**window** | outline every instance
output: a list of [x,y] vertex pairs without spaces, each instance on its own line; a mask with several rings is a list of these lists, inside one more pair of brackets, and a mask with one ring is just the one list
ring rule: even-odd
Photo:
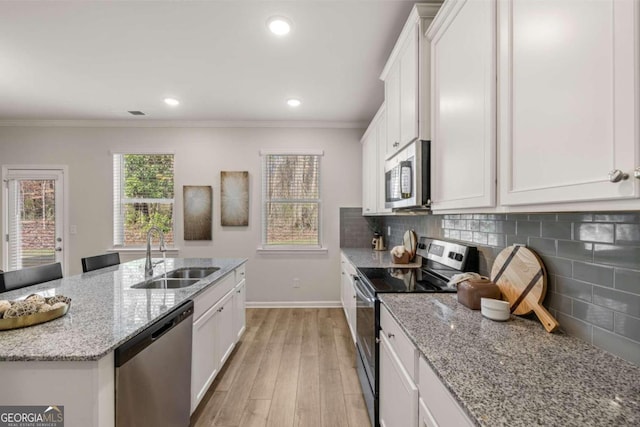
[[114,182],[114,246],[129,247],[138,247],[146,245],[146,233],[150,227],[155,226],[164,232],[166,245],[174,245],[173,226],[174,186],[174,156],[170,154],[114,154],[113,160]]
[[321,198],[320,193],[320,160],[321,154],[267,154],[263,153],[263,248],[307,247],[316,248],[321,247],[320,226]]

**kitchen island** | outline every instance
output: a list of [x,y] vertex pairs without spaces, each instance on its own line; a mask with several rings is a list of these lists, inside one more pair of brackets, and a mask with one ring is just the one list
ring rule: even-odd
[[[640,426],[640,368],[577,338],[558,333],[548,334],[537,321],[512,316],[509,322],[495,322],[457,303],[456,296],[447,294],[382,294],[381,301],[415,346],[421,356],[474,424],[485,426],[528,426],[535,425],[558,426]],[[432,396],[424,396],[427,405]]]
[[0,376],[3,382],[0,392],[0,401],[4,405],[64,405],[67,425],[113,426],[114,416],[114,363],[113,352],[117,347],[156,322],[185,301],[211,294],[211,290],[241,267],[247,259],[168,259],[153,259],[156,264],[153,277],[160,277],[163,273],[186,267],[219,267],[217,271],[188,287],[176,289],[143,289],[131,287],[146,280],[144,272],[144,258],[115,266],[4,293],[0,298],[12,300],[21,299],[35,292],[44,296],[63,295],[73,299],[67,315],[47,323],[26,328],[0,332]]

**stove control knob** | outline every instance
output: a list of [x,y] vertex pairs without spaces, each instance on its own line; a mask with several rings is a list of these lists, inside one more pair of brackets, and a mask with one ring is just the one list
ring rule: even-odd
[[453,252],[449,252],[448,254],[448,258],[453,259],[454,259],[456,254]]
[[423,243],[421,243],[417,245],[419,249],[423,249],[422,250],[426,249],[426,245]]
[[463,255],[459,253],[458,252],[455,256],[455,260],[460,261],[462,261],[463,257]]

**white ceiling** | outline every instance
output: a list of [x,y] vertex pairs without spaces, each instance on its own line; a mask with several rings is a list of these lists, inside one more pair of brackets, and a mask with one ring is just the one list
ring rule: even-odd
[[[404,1],[317,1],[303,0],[283,2],[254,1],[0,1],[0,120],[109,120],[312,121],[352,123],[370,121],[383,99],[383,84],[378,78],[414,2]],[[273,15],[283,15],[293,20],[294,26],[289,36],[279,39],[266,30],[266,20]],[[297,110],[285,105],[288,97],[299,97],[303,103]],[[174,97],[182,101],[180,106],[172,108],[163,103],[164,97]],[[130,116],[127,110],[141,110],[149,115],[142,118]]]

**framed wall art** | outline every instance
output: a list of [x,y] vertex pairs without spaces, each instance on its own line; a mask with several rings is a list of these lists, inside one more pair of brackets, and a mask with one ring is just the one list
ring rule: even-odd
[[212,240],[212,186],[183,186],[184,212],[184,240]]
[[249,220],[249,175],[248,171],[221,171],[221,226],[248,226]]

